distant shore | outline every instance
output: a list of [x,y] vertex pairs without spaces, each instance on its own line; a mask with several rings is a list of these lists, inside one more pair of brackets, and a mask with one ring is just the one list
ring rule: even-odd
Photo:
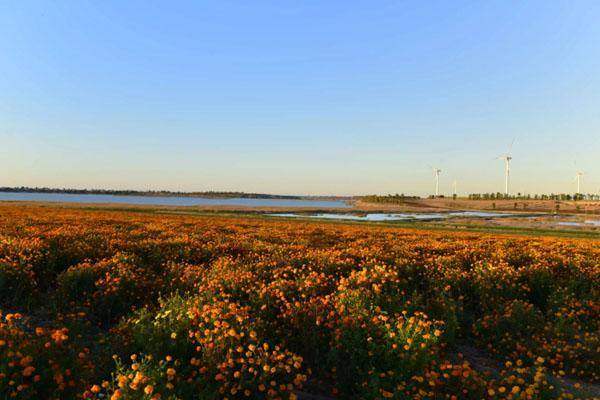
[[0,192],[19,193],[44,193],[89,195],[105,195],[128,196],[170,197],[186,197],[227,199],[232,198],[273,199],[280,199],[299,200],[308,198],[310,196],[281,195],[273,194],[235,192],[215,191],[191,192],[165,191],[164,190],[158,191],[117,190],[95,189],[48,188],[30,187],[0,187]]
[[354,203],[354,209],[372,212],[376,211],[387,212],[432,212],[455,211],[489,211],[519,213],[540,212],[558,214],[570,213],[577,214],[600,214],[600,201],[578,200],[563,200],[559,201],[553,200],[518,199],[483,200],[473,200],[466,198],[459,198],[455,199],[448,197],[446,198],[424,199],[410,199],[396,204],[374,203],[359,200]]
[[276,211],[291,210],[302,208],[308,211],[355,212],[423,212],[474,211],[489,211],[519,213],[542,213],[563,214],[567,213],[578,214],[600,214],[600,200],[554,200],[520,199],[473,200],[465,197],[425,198],[420,198],[416,196],[408,196],[397,202],[375,202],[369,201],[372,196],[298,195],[289,195],[237,192],[206,191],[198,192],[150,191],[93,189],[73,189],[14,187],[0,187],[0,192],[11,193],[23,193],[89,195],[198,198],[199,199],[257,199],[290,200],[340,201],[352,206],[343,210],[338,207],[333,207],[310,205],[285,206],[249,205],[208,205],[188,205],[204,209],[226,210],[246,210],[250,208],[260,211]]

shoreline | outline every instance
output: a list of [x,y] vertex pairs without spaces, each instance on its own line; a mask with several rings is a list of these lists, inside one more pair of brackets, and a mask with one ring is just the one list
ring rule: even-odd
[[[346,224],[366,226],[393,227],[474,232],[495,232],[560,236],[584,235],[590,238],[600,239],[600,225],[585,224],[586,220],[600,220],[598,214],[580,214],[563,212],[558,214],[543,212],[512,212],[513,216],[459,216],[442,219],[414,219],[379,221],[362,220],[317,218],[302,214],[334,213],[339,214],[363,214],[376,212],[372,210],[364,211],[356,208],[342,209],[329,209],[321,207],[284,207],[196,206],[166,206],[127,204],[100,204],[60,202],[50,202],[0,201],[0,214],[13,208],[30,208],[117,212],[124,212],[205,217],[246,218],[255,218],[263,220],[284,220],[290,222],[305,222],[331,224]],[[299,216],[275,216],[268,214],[287,213],[299,214]],[[459,211],[456,209],[435,211],[442,214]],[[421,212],[432,213],[431,209]],[[384,213],[391,212],[387,209]]]

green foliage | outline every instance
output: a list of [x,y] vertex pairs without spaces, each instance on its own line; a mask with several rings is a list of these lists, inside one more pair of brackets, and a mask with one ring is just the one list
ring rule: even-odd
[[156,311],[145,308],[140,310],[132,317],[121,323],[121,331],[125,333],[129,339],[130,346],[129,353],[144,353],[158,359],[163,359],[168,356],[183,359],[194,353],[195,346],[189,338],[189,333],[191,322],[188,312],[190,306],[194,306],[195,300],[174,294],[169,297],[159,299],[159,305]]
[[5,303],[20,306],[26,308],[34,302],[36,298],[37,292],[34,275],[30,267],[11,264],[7,262],[0,261],[0,304]]
[[403,204],[407,200],[416,200],[421,198],[418,196],[406,196],[403,194],[396,194],[394,195],[390,194],[386,196],[370,195],[361,197],[361,201],[372,203],[393,204]]
[[97,322],[104,324],[112,323],[133,310],[137,306],[142,306],[153,299],[153,290],[151,286],[156,284],[155,280],[156,276],[146,269],[139,266],[135,258],[123,253],[118,253],[111,258],[101,260],[95,263],[86,262],[71,267],[57,277],[58,292],[62,301],[84,310]]

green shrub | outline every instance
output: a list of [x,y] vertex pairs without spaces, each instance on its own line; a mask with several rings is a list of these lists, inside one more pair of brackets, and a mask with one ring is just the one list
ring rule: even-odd
[[508,354],[516,349],[516,347],[525,348],[535,343],[535,334],[541,331],[544,324],[544,317],[540,310],[531,304],[520,300],[514,300],[507,303],[504,307],[501,312],[493,313],[484,316],[474,324],[474,334],[479,341],[488,348],[491,348],[504,354]]
[[57,279],[59,298],[63,299],[63,306],[73,305],[88,312],[89,317],[102,324],[108,324],[113,323],[136,308],[153,301],[155,292],[149,288],[156,287],[157,277],[138,265],[136,259],[126,254],[117,253],[114,257],[93,263],[87,262],[71,267],[66,271],[60,274]]
[[22,266],[11,264],[7,262],[0,261],[0,303],[10,304],[12,306],[18,306],[27,307],[34,301],[38,293],[36,287],[35,276],[30,266]]

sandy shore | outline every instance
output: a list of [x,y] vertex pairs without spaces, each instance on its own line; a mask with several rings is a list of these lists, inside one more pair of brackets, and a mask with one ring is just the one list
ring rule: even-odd
[[543,200],[470,200],[461,198],[454,200],[451,198],[441,198],[439,199],[429,199],[407,200],[401,204],[391,204],[369,203],[361,201],[356,201],[353,208],[356,210],[371,211],[398,212],[423,212],[464,211],[488,211],[521,212],[529,213],[534,212],[540,212],[553,213],[557,211],[557,204],[559,213],[600,214],[600,201],[565,201]]

